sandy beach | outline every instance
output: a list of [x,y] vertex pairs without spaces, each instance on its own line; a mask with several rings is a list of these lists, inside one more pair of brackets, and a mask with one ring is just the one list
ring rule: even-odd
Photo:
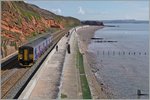
[[86,76],[87,77],[91,92],[93,99],[105,99],[110,98],[109,94],[106,92],[103,86],[103,83],[98,82],[97,77],[96,79],[95,73],[97,70],[95,66],[93,66],[92,67],[93,63],[95,63],[95,59],[93,55],[91,55],[93,54],[87,51],[88,47],[89,42],[90,44],[91,39],[94,35],[94,32],[99,29],[104,28],[101,26],[88,26],[90,27],[86,27],[77,31],[78,37],[78,43],[80,51],[83,55],[84,61],[84,65]]
[[90,42],[92,37],[94,36],[94,32],[99,29],[103,28],[103,26],[88,26],[90,27],[85,27],[78,30],[77,32],[79,40],[79,46],[80,44],[82,48],[79,48],[83,50],[80,52],[85,53],[87,51],[88,45]]

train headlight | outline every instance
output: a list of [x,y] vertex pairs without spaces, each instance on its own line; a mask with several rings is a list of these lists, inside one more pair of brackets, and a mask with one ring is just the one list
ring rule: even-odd
[[19,54],[19,59],[23,59],[23,55],[21,54]]
[[31,59],[33,59],[33,54],[30,54],[29,57]]

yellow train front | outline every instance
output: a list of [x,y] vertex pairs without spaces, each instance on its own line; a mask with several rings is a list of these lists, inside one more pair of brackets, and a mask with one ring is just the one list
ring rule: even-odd
[[33,65],[34,62],[33,55],[34,57],[33,52],[33,48],[31,47],[25,46],[23,46],[19,48],[18,57],[19,64],[22,66],[29,66]]
[[35,40],[32,42],[27,44],[20,47],[19,46],[18,55],[18,60],[20,65],[23,66],[30,66],[34,64],[42,54],[44,54],[45,51],[51,46],[53,42],[52,39],[52,37],[49,33],[48,35],[41,37],[36,40]]

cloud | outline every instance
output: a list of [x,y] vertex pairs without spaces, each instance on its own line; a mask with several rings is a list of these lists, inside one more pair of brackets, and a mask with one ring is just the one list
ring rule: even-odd
[[82,7],[78,7],[78,13],[82,15],[86,14],[85,13],[85,12]]
[[26,0],[22,0],[26,3],[28,3],[28,1]]
[[63,11],[59,8],[55,9],[52,9],[52,12],[56,14],[61,14],[62,12]]

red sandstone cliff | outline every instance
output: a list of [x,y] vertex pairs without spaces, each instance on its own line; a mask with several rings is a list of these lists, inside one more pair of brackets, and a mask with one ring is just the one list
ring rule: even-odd
[[[79,24],[80,21],[76,20],[78,19],[70,18],[64,18],[66,17],[56,15],[46,10],[40,8],[34,5],[24,3],[23,1],[2,1],[1,4],[2,2],[1,23],[1,30],[2,28],[1,35],[1,44],[2,44],[1,48],[2,54],[1,52],[2,57],[4,57],[16,51],[19,45],[23,44],[27,42],[29,37],[31,37],[41,34],[50,30],[53,28],[63,29],[64,28],[67,26],[70,26]],[[70,23],[66,23],[70,21],[72,22]]]

